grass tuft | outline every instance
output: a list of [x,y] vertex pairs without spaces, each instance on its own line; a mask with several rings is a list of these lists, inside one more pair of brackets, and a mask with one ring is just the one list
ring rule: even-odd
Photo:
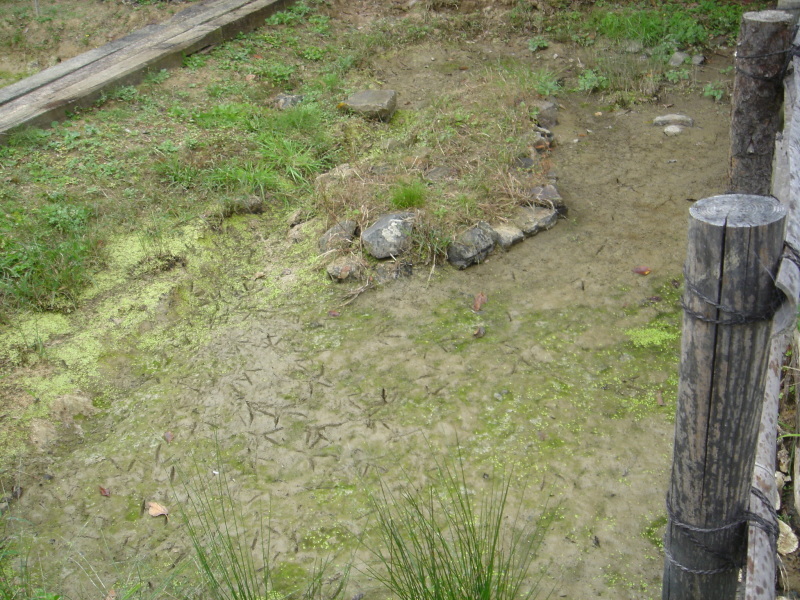
[[371,568],[371,575],[387,587],[392,594],[401,600],[461,600],[466,599],[503,600],[536,598],[539,592],[543,570],[530,580],[530,572],[545,533],[547,520],[544,515],[527,521],[519,512],[509,516],[507,510],[510,487],[509,478],[491,485],[485,493],[477,494],[468,488],[461,455],[454,464],[437,463],[437,484],[425,489],[410,485],[396,494],[382,484],[380,495],[371,497],[376,514],[382,545],[375,553],[379,568]]

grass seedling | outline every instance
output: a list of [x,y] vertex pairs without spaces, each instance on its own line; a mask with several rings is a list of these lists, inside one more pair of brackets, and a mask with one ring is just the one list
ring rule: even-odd
[[380,495],[372,497],[382,546],[374,552],[379,566],[370,570],[371,575],[386,586],[393,595],[401,600],[462,600],[466,599],[499,600],[526,599],[538,597],[542,573],[529,582],[529,575],[546,527],[544,516],[529,521],[518,511],[512,515],[506,514],[511,481],[507,478],[492,484],[484,494],[477,494],[467,487],[463,458],[459,456],[455,464],[438,463],[436,485],[423,489],[410,485],[396,495],[382,484]]

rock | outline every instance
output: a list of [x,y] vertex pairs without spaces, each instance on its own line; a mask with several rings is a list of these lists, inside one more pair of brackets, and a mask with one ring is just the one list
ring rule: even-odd
[[631,41],[623,47],[623,51],[631,54],[635,54],[643,52],[644,48],[643,44],[638,41]]
[[492,227],[496,235],[495,238],[495,242],[505,250],[509,249],[512,246],[524,240],[524,233],[518,228],[509,224],[501,224]]
[[529,170],[533,169],[538,162],[531,157],[526,155],[521,155],[514,159],[513,163],[513,167],[520,170]]
[[315,218],[310,220],[299,223],[290,229],[287,235],[288,240],[293,243],[300,243],[306,240],[311,233],[316,229],[319,222],[319,218]]
[[785,555],[790,554],[796,551],[798,547],[798,539],[790,526],[782,520],[778,520],[779,532],[779,536],[777,546],[778,553],[781,555]]
[[358,257],[351,255],[338,257],[327,266],[327,273],[335,282],[343,282],[362,279],[365,271],[363,262]]
[[426,180],[433,182],[441,181],[454,178],[456,174],[455,170],[451,168],[447,167],[439,166],[441,167],[435,167],[429,170],[424,176]]
[[315,179],[315,183],[318,189],[324,189],[337,182],[341,182],[354,177],[358,176],[358,171],[348,163],[344,163],[325,173],[318,175]]
[[670,137],[679,135],[683,132],[683,127],[676,125],[670,125],[663,129],[664,134]]
[[365,90],[352,95],[342,103],[342,107],[367,118],[385,121],[389,121],[396,110],[397,102],[397,93],[392,90]]
[[460,269],[464,269],[474,264],[478,264],[483,261],[487,257],[494,247],[495,243],[492,236],[489,232],[491,228],[487,223],[481,223],[462,233],[457,240],[449,245],[447,251],[447,257],[449,262]]
[[292,228],[296,226],[309,220],[309,216],[306,209],[297,209],[288,216],[286,221],[289,228]]
[[678,52],[674,53],[669,60],[669,65],[673,67],[678,67],[690,60],[690,55],[684,52]]
[[683,127],[693,127],[694,122],[692,118],[688,116],[680,114],[669,114],[665,115],[659,116],[653,120],[653,126],[662,126],[677,125]]
[[541,186],[535,186],[529,190],[529,202],[533,204],[555,209],[558,215],[562,216],[566,216],[568,212],[568,208],[564,203],[563,199],[555,186],[551,184]]
[[538,125],[549,130],[550,129],[558,124],[558,106],[556,103],[544,100],[533,102],[533,106],[536,111],[536,120]]
[[518,207],[513,222],[523,233],[526,238],[537,234],[538,232],[552,228],[556,224],[558,217],[558,212],[554,209],[536,206],[537,207]]
[[276,98],[275,103],[276,108],[280,110],[285,110],[293,107],[297,105],[303,101],[304,97],[303,95],[292,95],[280,93]]
[[381,259],[399,255],[408,248],[416,214],[409,212],[386,214],[380,218],[371,226],[362,232],[361,239],[366,249],[374,258]]
[[339,222],[325,232],[319,239],[319,248],[321,253],[324,254],[331,251],[344,249],[348,248],[351,244],[357,228],[357,222],[352,220],[348,220]]
[[705,64],[706,60],[705,56],[701,54],[697,54],[692,56],[691,61],[692,65],[697,66],[699,66]]
[[535,149],[537,152],[541,153],[545,152],[555,145],[555,141],[554,134],[549,130],[543,127],[537,126],[523,138],[523,141],[527,147]]

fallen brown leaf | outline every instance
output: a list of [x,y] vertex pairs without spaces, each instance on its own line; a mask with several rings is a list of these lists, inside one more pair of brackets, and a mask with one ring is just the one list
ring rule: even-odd
[[174,438],[174,434],[170,431],[166,431],[163,435],[164,440],[168,443],[172,442]]
[[333,318],[337,318],[341,316],[341,313],[338,311],[334,310],[330,310],[329,312],[328,310],[328,316]]
[[101,495],[105,497],[110,497],[111,493],[109,489],[102,486],[99,486],[99,491]]
[[104,600],[115,600],[119,597],[118,596],[115,590],[111,589],[108,593]]
[[488,302],[488,297],[482,291],[475,296],[474,301],[471,309],[475,312],[479,312],[484,304]]
[[637,266],[632,269],[633,273],[640,275],[645,276],[651,273],[651,269],[649,267],[643,266]]
[[266,274],[264,273],[266,272],[260,271],[258,272],[257,272],[253,275],[252,280],[256,280],[265,278]]
[[169,513],[167,508],[163,506],[156,502],[151,502],[147,503],[148,514],[153,517],[164,516],[168,521]]

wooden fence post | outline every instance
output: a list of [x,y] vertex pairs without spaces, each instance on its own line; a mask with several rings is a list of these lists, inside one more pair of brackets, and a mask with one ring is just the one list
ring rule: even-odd
[[734,88],[732,97],[730,166],[729,173],[731,192],[764,195],[769,193],[772,174],[772,160],[776,135],[780,121],[780,106],[783,95],[783,76],[787,58],[786,54],[791,45],[792,14],[780,11],[769,10],[757,12],[746,12],[742,17],[736,52]]
[[682,347],[672,474],[667,500],[669,520],[665,544],[665,563],[662,593],[663,600],[727,600],[735,598],[738,574],[745,552],[746,511],[749,506],[755,448],[760,419],[772,316],[780,298],[774,282],[782,250],[786,209],[772,197],[732,194],[702,199],[691,208],[686,266]]

